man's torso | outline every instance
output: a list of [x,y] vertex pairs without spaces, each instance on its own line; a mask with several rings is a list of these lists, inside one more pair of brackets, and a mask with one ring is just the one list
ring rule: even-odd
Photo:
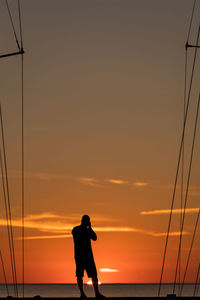
[[93,256],[91,244],[90,231],[89,229],[80,225],[73,228],[72,232],[74,240],[74,244],[75,258],[77,260],[89,260],[93,259]]

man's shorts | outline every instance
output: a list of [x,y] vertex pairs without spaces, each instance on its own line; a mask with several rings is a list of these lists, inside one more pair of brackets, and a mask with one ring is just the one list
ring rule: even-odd
[[87,275],[89,278],[94,277],[98,276],[97,275],[96,265],[95,264],[94,259],[88,260],[79,259],[75,259],[76,265],[76,277],[83,277],[84,275],[84,270],[86,270]]

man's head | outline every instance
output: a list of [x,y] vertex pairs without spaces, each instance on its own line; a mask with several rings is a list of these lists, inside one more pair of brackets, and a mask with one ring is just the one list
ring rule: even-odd
[[90,217],[87,215],[83,215],[81,222],[81,226],[82,225],[87,227],[88,226],[90,226]]

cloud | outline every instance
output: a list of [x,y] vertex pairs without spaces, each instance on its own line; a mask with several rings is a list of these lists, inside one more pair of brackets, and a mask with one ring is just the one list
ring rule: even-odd
[[[46,239],[56,239],[67,238],[71,238],[71,234],[67,234],[63,235],[48,235],[44,236],[46,235],[32,236],[27,236],[23,239],[27,240],[31,240]],[[20,240],[23,238],[19,238]]]
[[[112,179],[99,179],[92,177],[75,177],[68,175],[64,174],[60,174],[43,172],[37,171],[39,172],[25,172],[25,179],[35,179],[43,181],[65,180],[70,180],[77,181],[83,184],[94,187],[103,187],[105,182],[107,183],[119,185],[127,185],[139,187],[144,187],[148,185],[148,183],[146,182],[140,181],[132,182],[128,180],[111,178]],[[17,171],[11,171],[9,174],[10,177],[19,179],[20,177],[21,179],[21,173]]]
[[[157,233],[143,230],[137,229],[139,230],[129,230],[127,231],[125,228],[125,230],[117,228],[116,229],[112,228],[111,231],[109,230],[111,229],[106,228],[99,230],[97,229],[99,228],[95,228],[93,229],[97,232],[99,231],[103,232],[136,232],[144,234],[149,236],[156,237],[164,237],[168,234],[167,233]],[[65,233],[67,234],[48,235],[30,236],[25,236],[25,240],[31,240],[48,239],[54,239],[71,238],[72,236],[72,235],[68,233],[69,234]],[[180,232],[171,232],[170,234],[169,232],[169,236],[175,237],[176,236],[180,236]],[[106,269],[107,268],[101,270],[105,270],[100,272],[118,272],[116,271],[105,271]],[[183,232],[182,235],[189,235],[189,233],[187,232]],[[21,238],[17,238],[20,239],[21,241]],[[112,270],[111,268],[110,270]]]
[[[109,179],[99,179],[92,177],[76,177],[65,174],[49,173],[47,172],[37,171],[35,172],[25,172],[25,179],[35,179],[44,181],[63,180],[70,180],[77,181],[84,184],[92,186],[102,187],[105,182],[118,185],[122,185],[125,184],[139,187],[143,187],[148,185],[150,183],[143,181],[139,181],[133,182],[129,180],[123,179],[117,179],[113,178]],[[18,171],[10,171],[9,175],[11,178],[15,178],[20,179],[22,174]]]
[[141,230],[136,228],[130,227],[116,227],[112,226],[114,227],[94,227],[94,230],[98,232],[141,232]]
[[[145,211],[141,211],[140,214],[143,215],[157,215],[166,214],[170,214],[170,209],[164,209],[162,210]],[[199,208],[186,208],[185,212],[188,213],[195,213],[199,211]],[[175,214],[180,214],[182,212],[183,214],[183,210],[179,209],[174,209],[173,212]]]
[[106,179],[105,182],[119,185],[128,184],[128,181],[117,179]]
[[144,187],[148,185],[148,183],[146,182],[133,182],[133,185],[139,187]]
[[[80,216],[62,216],[49,212],[45,212],[45,213],[33,215],[29,215],[25,217],[25,221],[24,225],[26,229],[30,229],[35,230],[41,233],[42,232],[49,233],[49,235],[46,234],[42,235],[37,234],[32,236],[27,236],[24,238],[28,240],[48,239],[65,238],[72,237],[71,232],[72,229],[75,225],[73,221],[77,219],[80,220]],[[155,237],[159,237],[166,236],[166,233],[152,232],[144,229],[127,226],[95,226],[94,229],[96,232],[113,233],[137,233],[151,236]],[[22,222],[21,224],[21,219],[13,219],[12,222],[13,227],[21,228]],[[7,223],[6,219],[0,218],[0,226],[6,227]],[[176,236],[180,235],[180,232],[171,232],[170,235],[172,236]],[[101,221],[103,217],[99,217]],[[182,234],[190,234],[185,232]]]
[[[163,237],[167,236],[167,235],[166,231],[165,233],[158,233],[152,232],[148,232],[147,234],[154,237]],[[176,236],[180,236],[181,232],[180,234],[180,231],[176,232],[171,232],[170,231],[169,236],[175,237]],[[182,235],[188,235],[191,233],[186,232],[182,232]]]
[[[25,222],[24,224],[25,228],[29,229],[33,229],[37,230],[41,232],[58,233],[71,233],[72,228],[75,226],[74,221],[76,220],[80,221],[80,216],[66,216],[66,217],[58,215],[51,213],[46,213],[32,215],[29,215],[25,217]],[[137,232],[138,230],[134,228],[130,227],[123,227],[111,226],[99,227],[97,226],[93,229],[98,232]],[[22,226],[21,219],[13,219],[12,222],[13,227],[20,227]],[[115,219],[110,218],[106,218],[99,216],[95,217],[94,215],[94,220],[99,221],[112,221]],[[0,218],[0,226],[7,226],[7,223],[6,219]],[[71,219],[71,222],[66,221]]]
[[[46,213],[36,214],[30,214],[25,217],[25,222],[26,220],[29,221],[47,219],[57,219],[65,221],[69,220],[73,221],[80,222],[82,215],[83,214],[73,214],[65,216],[60,215],[50,212],[44,212]],[[118,219],[110,217],[105,217],[101,215],[92,213],[92,219],[96,222],[109,222],[118,221]]]
[[[75,225],[71,224],[65,224],[64,222],[58,221],[55,222],[51,221],[34,221],[28,220],[26,217],[25,222],[25,228],[30,229],[36,229],[40,231],[51,232],[70,231],[73,227]],[[13,227],[21,227],[21,219],[13,219],[12,222]],[[4,219],[0,219],[0,225],[3,226],[7,226],[7,221]]]
[[112,273],[119,272],[119,270],[118,269],[104,268],[100,268],[100,270],[99,268],[100,272],[105,273]]
[[49,219],[55,219],[62,218],[62,217],[56,214],[49,212],[44,212],[46,213],[38,214],[33,215],[33,214],[29,215],[28,214],[25,218],[25,220],[31,221],[29,220],[34,220]]
[[[41,172],[28,172],[26,171],[24,175],[25,175],[25,179],[36,179],[44,181],[59,180],[66,179],[70,179],[71,177],[66,175],[53,173]],[[10,177],[15,178],[21,178],[21,172],[15,171],[11,171],[9,174]]]
[[98,179],[90,177],[81,177],[77,180],[81,183],[86,184],[91,186],[95,186],[99,187],[100,185],[102,188],[103,184],[104,183],[105,183],[117,185],[126,185],[140,187],[144,187],[148,185],[150,183],[141,181],[133,182],[127,180],[121,179],[110,178],[112,179]]
[[82,183],[90,186],[101,187],[101,186],[98,181],[97,179],[89,177],[82,177],[78,178],[78,181]]

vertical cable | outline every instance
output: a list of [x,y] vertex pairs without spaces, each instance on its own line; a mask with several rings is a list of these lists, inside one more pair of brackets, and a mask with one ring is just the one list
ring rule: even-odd
[[[21,168],[22,172],[22,218],[22,295],[24,299],[24,294],[25,268],[25,264],[24,266],[25,261],[25,257],[24,253],[25,249],[24,237],[25,233],[24,228],[24,210],[25,212],[24,205],[25,207],[24,198],[24,57],[22,52],[21,59],[21,119],[22,117],[21,122],[22,128],[21,126],[22,142],[22,164]],[[22,26],[21,9],[21,5],[20,0],[18,0],[18,15],[19,19],[20,35],[21,50],[23,50],[23,39]]]
[[24,281],[25,277],[24,259],[25,256],[24,253],[25,248],[24,237],[25,234],[24,229],[24,58],[22,53],[21,58],[21,77],[22,75],[21,81],[22,87],[21,85],[22,93],[21,105],[22,111],[22,293],[24,299]]

